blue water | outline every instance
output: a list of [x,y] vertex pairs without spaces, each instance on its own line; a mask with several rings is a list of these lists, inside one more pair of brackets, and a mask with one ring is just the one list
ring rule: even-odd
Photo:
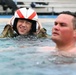
[[[52,15],[47,15],[49,16],[45,15],[40,16],[42,15],[38,15],[39,18],[56,18],[58,16]],[[14,15],[8,15],[10,16],[6,15],[0,15],[0,18],[10,18]]]
[[[46,38],[47,39],[43,38],[38,39],[35,37],[31,37],[33,36],[29,37],[19,36],[15,38],[0,38],[0,75],[76,75],[76,58],[72,57],[65,57],[54,55],[55,51],[54,53],[54,50],[49,50],[48,46],[49,47],[55,46],[55,44],[51,41],[53,40]],[[47,30],[47,32],[50,36],[51,34],[51,30],[53,25],[52,24],[54,23],[42,23],[43,27],[45,27]],[[0,34],[4,26],[4,22],[3,24],[0,24]]]

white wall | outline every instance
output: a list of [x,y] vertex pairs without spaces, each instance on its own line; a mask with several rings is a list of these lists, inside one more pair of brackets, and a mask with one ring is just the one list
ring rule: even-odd
[[[72,11],[72,12],[76,12],[76,0],[16,0],[18,2],[20,1],[20,2],[24,2],[24,5],[17,5],[18,7],[30,7],[31,2],[49,2],[49,5],[45,5],[43,6],[43,5],[42,6],[41,5],[37,7],[41,7],[41,8],[34,8],[37,12],[42,12],[42,13],[44,12],[44,13],[47,13],[47,12],[49,13],[54,11],[54,12],[58,12],[58,13],[63,11]],[[1,5],[0,8],[1,9],[0,12],[2,11]],[[15,1],[15,0],[14,0]]]

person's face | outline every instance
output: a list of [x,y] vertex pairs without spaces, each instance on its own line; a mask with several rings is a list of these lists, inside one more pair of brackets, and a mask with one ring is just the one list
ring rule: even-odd
[[51,37],[54,42],[59,42],[57,43],[62,42],[67,43],[68,42],[72,40],[73,40],[74,36],[74,31],[72,19],[73,19],[73,16],[65,14],[60,14],[56,19],[54,23],[54,25],[52,29],[52,37]]
[[17,29],[20,35],[25,35],[29,34],[29,33],[31,29],[32,23],[26,20],[23,20],[19,19],[17,23]]

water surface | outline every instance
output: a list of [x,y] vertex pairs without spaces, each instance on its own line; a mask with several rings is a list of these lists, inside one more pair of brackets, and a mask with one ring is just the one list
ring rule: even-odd
[[[76,75],[75,72],[76,74],[76,58],[70,57],[66,57],[54,55],[55,51],[54,53],[54,50],[49,50],[48,46],[49,47],[54,46],[56,45],[51,41],[53,40],[46,38],[42,38],[38,39],[35,37],[31,37],[33,36],[29,37],[19,36],[15,38],[0,38],[0,75]],[[43,23],[43,28],[44,26],[47,30],[47,33],[51,36],[52,23]],[[1,32],[4,26],[4,24],[0,24],[0,32]]]

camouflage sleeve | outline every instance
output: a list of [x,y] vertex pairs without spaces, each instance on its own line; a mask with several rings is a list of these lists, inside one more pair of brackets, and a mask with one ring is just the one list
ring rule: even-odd
[[9,37],[13,37],[14,33],[13,28],[12,29],[11,25],[7,24],[4,28],[0,36],[0,38]]
[[47,30],[45,28],[41,28],[43,29],[40,29],[39,33],[37,35],[38,38],[51,38],[51,36],[47,34]]
[[45,28],[41,28],[43,29],[40,29],[39,34],[38,32],[37,37],[41,38],[44,37],[46,38],[47,36],[47,30]]

